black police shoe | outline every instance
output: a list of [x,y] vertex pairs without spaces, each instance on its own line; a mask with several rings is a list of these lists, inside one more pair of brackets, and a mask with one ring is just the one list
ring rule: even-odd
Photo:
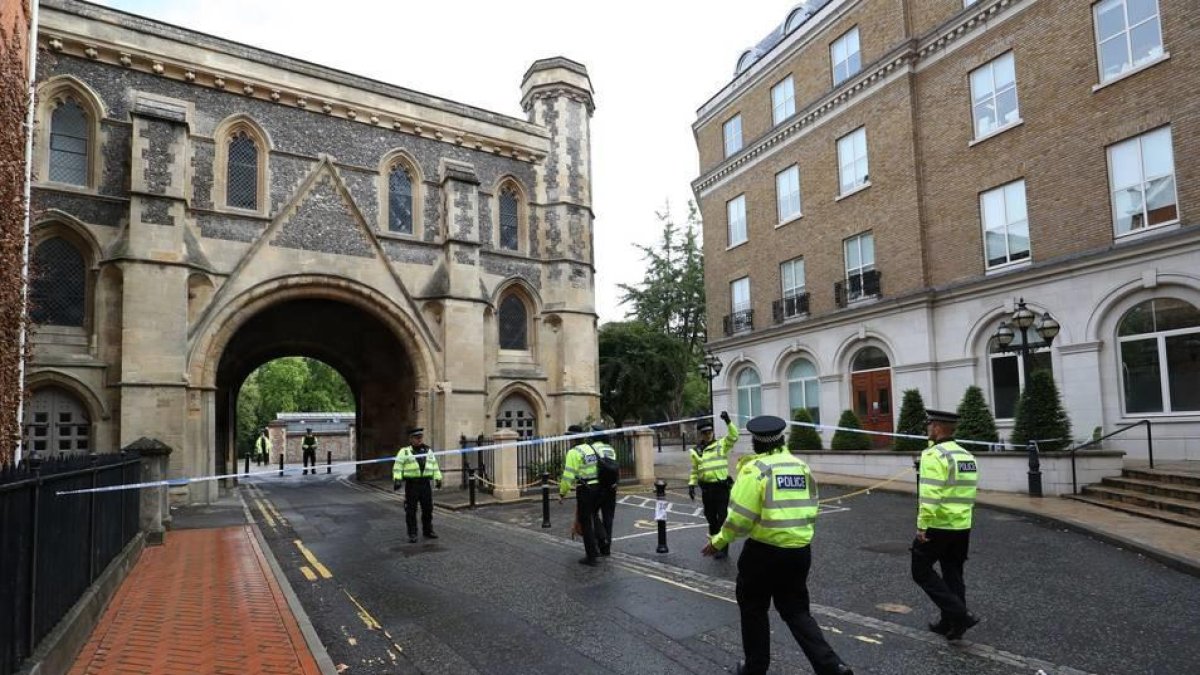
[[594,567],[598,565],[597,559],[589,557],[585,557],[578,560],[579,563],[587,566]]
[[419,540],[415,534],[410,534],[408,538],[408,542],[411,543],[415,543]]
[[438,539],[439,537],[436,533],[432,531],[427,531],[429,532],[425,532],[423,536],[428,539]]
[[948,640],[955,641],[962,639],[966,631],[980,622],[979,618],[972,614],[968,613],[965,617],[955,620],[950,623],[950,627],[944,635]]
[[937,634],[945,636],[952,626],[946,617],[942,616],[936,623],[932,622],[928,623],[929,630]]
[[599,552],[601,556],[605,556],[606,557],[611,555],[611,549],[607,548],[602,548]]
[[852,669],[846,664],[842,663],[837,665],[833,671],[831,671],[833,675],[854,675]]

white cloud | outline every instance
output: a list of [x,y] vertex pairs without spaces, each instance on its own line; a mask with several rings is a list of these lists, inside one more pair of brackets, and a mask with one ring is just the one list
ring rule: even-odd
[[106,5],[486,109],[521,117],[519,81],[535,59],[562,54],[587,65],[596,93],[597,108],[592,129],[596,259],[598,271],[597,306],[602,321],[621,319],[625,310],[618,306],[616,284],[639,282],[642,272],[633,243],[651,243],[657,234],[655,214],[668,199],[680,221],[699,167],[691,127],[697,108],[729,81],[738,55],[782,21],[794,3],[789,0],[733,4],[711,0],[574,2],[559,0],[516,0],[504,3],[479,0],[459,0],[453,3],[289,0],[102,0]]

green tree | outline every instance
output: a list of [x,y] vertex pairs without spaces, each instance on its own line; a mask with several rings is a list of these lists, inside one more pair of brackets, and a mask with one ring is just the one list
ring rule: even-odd
[[895,438],[894,449],[901,452],[921,452],[927,447],[927,412],[920,391],[916,389],[909,389],[904,391],[897,429],[897,434],[916,435],[922,438],[907,438],[901,437]]
[[845,429],[862,429],[861,425],[855,413],[847,408],[842,414],[837,425],[842,428],[836,431],[831,442],[831,449],[837,451],[867,451],[871,449],[871,443],[869,437],[860,431],[850,431]]
[[1029,377],[1018,401],[1011,441],[1018,446],[1023,446],[1032,440],[1039,441],[1038,446],[1041,452],[1052,452],[1066,448],[1070,442],[1071,424],[1062,402],[1051,372],[1043,369],[1034,371]]
[[236,447],[241,454],[250,452],[259,431],[283,412],[351,412],[355,410],[355,402],[349,386],[337,371],[319,360],[300,357],[283,357],[264,364],[250,374],[239,391],[237,400]]
[[794,410],[791,419],[801,425],[792,425],[788,441],[788,449],[794,451],[808,451],[823,450],[822,440],[816,429],[812,426],[813,420],[807,408],[800,407]]
[[998,433],[993,416],[984,398],[982,390],[977,386],[968,387],[957,409],[959,420],[955,434],[956,439],[995,443],[999,441]]
[[598,338],[599,348],[599,371],[602,413],[619,424],[628,419],[643,421],[666,419],[671,413],[666,406],[675,393],[683,388],[685,375],[679,367],[684,346],[677,340],[638,321],[606,323],[601,327]]

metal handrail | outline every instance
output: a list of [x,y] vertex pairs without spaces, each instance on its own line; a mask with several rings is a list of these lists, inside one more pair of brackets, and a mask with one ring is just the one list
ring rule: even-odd
[[1105,440],[1145,424],[1147,438],[1149,463],[1150,469],[1154,468],[1152,433],[1152,425],[1150,420],[1141,420],[1132,424],[1123,427],[1105,435],[1074,447],[1070,449],[1073,494],[1078,494],[1076,459],[1076,454],[1079,450],[1083,450],[1096,445]]

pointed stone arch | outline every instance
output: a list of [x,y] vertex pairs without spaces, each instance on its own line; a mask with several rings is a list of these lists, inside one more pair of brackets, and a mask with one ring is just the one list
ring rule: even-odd
[[[237,113],[221,121],[214,130],[215,153],[213,191],[213,204],[218,209],[264,216],[270,214],[270,155],[274,145],[265,129],[248,114]],[[248,180],[252,175],[255,182],[253,188],[254,205],[250,207],[239,201],[240,205],[231,203],[231,194],[229,182],[231,173],[231,151],[234,145],[244,150],[246,141],[253,145],[256,159],[253,171],[237,169],[239,179]],[[233,194],[239,200],[247,196],[249,189],[239,184]]]
[[[397,148],[385,154],[380,161],[377,187],[379,198],[378,231],[422,240],[424,236],[424,219],[425,177],[418,161],[407,149]],[[392,229],[392,193],[393,189],[392,174],[398,170],[404,171],[407,175],[410,186],[411,232],[400,232]]]
[[[506,250],[519,253],[528,253],[530,249],[530,193],[524,184],[516,177],[510,174],[504,174],[498,178],[493,187],[492,207],[493,229],[494,235],[492,243],[493,247],[499,250]],[[515,235],[510,221],[515,217]]]
[[[70,75],[58,75],[47,80],[38,87],[36,97],[34,147],[34,168],[35,180],[68,185],[74,188],[93,192],[97,190],[102,178],[103,164],[101,160],[103,143],[101,121],[106,117],[107,111],[99,94],[84,82]],[[51,142],[54,131],[53,115],[62,105],[77,105],[85,117],[84,128],[88,136],[82,145],[87,154],[82,181],[60,181],[51,173]]]

